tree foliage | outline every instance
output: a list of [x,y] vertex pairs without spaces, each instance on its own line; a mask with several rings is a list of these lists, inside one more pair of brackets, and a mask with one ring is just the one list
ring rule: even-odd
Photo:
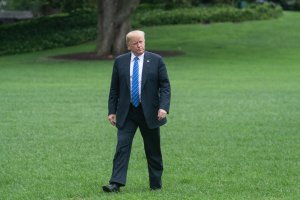
[[77,1],[69,0],[9,0],[11,1],[7,1],[6,9],[13,10],[30,10],[36,15],[44,15],[51,14],[54,12],[65,12],[69,13],[75,10],[89,8],[96,8],[96,0],[75,0]]

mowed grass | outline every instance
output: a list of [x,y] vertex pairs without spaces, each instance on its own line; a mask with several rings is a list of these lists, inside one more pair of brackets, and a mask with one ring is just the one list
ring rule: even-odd
[[92,43],[69,48],[20,55],[0,57],[0,199],[221,199],[300,199],[300,22],[300,13],[285,12],[282,18],[276,20],[256,22],[152,27],[145,28],[147,49],[181,50],[185,52],[185,56],[165,58],[172,86],[172,99],[168,124],[161,129],[162,148],[164,160],[163,192],[149,192],[147,168],[141,136],[137,133],[134,141],[128,174],[128,182],[120,194],[104,194],[100,187],[107,183],[110,177],[116,141],[116,129],[108,124],[107,117],[107,103],[112,65],[112,61],[91,61],[83,62],[50,60],[48,56],[73,52],[90,51],[95,47]]

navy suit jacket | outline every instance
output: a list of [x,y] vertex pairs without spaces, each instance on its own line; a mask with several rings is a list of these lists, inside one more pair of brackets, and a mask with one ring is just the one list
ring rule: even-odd
[[[156,128],[166,123],[167,122],[166,118],[160,121],[158,119],[157,115],[159,109],[163,109],[169,113],[171,92],[169,80],[166,67],[160,55],[145,51],[142,75],[141,94],[141,104],[143,109],[146,122],[150,129]],[[109,97],[108,104],[108,114],[116,114],[117,118],[116,125],[119,129],[124,125],[130,106],[131,100],[130,77],[130,66],[131,52],[118,56],[115,60],[113,67]]]

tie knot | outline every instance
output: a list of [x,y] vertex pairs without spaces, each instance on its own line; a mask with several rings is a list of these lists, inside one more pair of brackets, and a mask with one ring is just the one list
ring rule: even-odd
[[135,56],[134,61],[138,61],[139,59],[140,58],[136,57]]

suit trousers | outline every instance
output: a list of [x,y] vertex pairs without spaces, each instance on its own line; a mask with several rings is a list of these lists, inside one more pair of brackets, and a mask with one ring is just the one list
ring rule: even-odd
[[132,144],[133,139],[137,128],[139,128],[143,139],[144,144],[144,148],[147,160],[149,177],[150,188],[154,189],[162,187],[162,183],[161,178],[163,170],[163,164],[161,151],[160,144],[160,128],[149,129],[146,123],[143,111],[141,104],[136,108],[131,104],[124,126],[118,129],[117,138],[117,143],[116,150],[113,162],[113,169],[111,178],[109,183],[116,183],[122,186],[125,186],[126,182],[128,166],[129,162]]

